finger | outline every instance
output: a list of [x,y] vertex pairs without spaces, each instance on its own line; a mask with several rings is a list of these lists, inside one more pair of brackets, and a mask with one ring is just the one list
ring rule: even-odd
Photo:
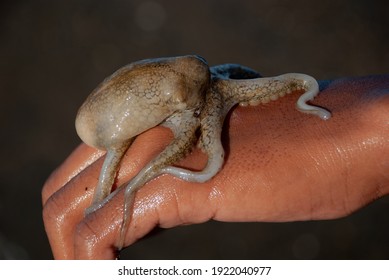
[[52,249],[53,255],[55,259],[74,259],[74,246],[73,242],[75,226],[83,219],[84,215],[82,210],[89,206],[92,199],[92,195],[95,184],[96,186],[99,170],[92,165],[75,177],[68,183],[49,198],[43,208],[43,218],[46,232]]
[[[95,161],[72,179],[62,187],[63,178],[68,176],[56,173],[49,183],[50,191],[58,190],[54,194],[50,195],[45,204],[43,210],[43,216],[46,230],[55,258],[74,258],[74,252],[73,247],[74,232],[76,225],[84,218],[84,211],[86,207],[90,206],[91,201],[91,197],[97,184],[99,174],[104,158],[102,157]],[[117,177],[117,185],[123,184],[125,180],[129,180],[149,159],[155,156],[158,152],[171,138],[171,134],[166,128],[156,128],[139,137],[139,141],[134,141],[134,149],[131,149],[124,158],[123,162]],[[88,154],[91,150],[85,147],[81,147],[73,153],[71,157],[76,160],[76,164],[68,164],[75,168],[68,168],[72,171],[78,166],[85,166],[85,162],[81,161],[80,158],[89,159]],[[141,140],[144,138],[150,141]],[[58,180],[55,176],[59,176]]]
[[62,164],[54,171],[52,173],[46,181],[43,187],[42,192],[42,199],[43,205],[46,203],[47,199],[87,167],[100,158],[106,153],[104,152],[88,146],[84,144],[80,144]]
[[[168,228],[183,224],[190,224],[203,222],[212,218],[213,213],[212,209],[209,205],[209,188],[208,183],[197,187],[190,183],[182,184],[176,179],[170,176],[163,176],[155,180],[150,182],[136,193],[134,209],[130,226],[125,239],[125,246],[131,244],[148,233],[156,226],[164,228]],[[110,202],[103,207],[84,219],[77,227],[77,232],[75,240],[76,257],[82,259],[111,259],[116,257],[116,246],[118,239],[123,216],[123,191],[120,191]],[[200,202],[202,202],[202,206],[198,207]]]

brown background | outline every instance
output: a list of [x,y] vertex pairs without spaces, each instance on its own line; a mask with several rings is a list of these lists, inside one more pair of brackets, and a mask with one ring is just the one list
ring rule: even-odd
[[[367,0],[323,1],[270,0],[266,1],[139,1],[121,0],[99,1],[54,1],[33,0],[29,1],[2,1],[0,5],[0,82],[1,106],[0,219],[0,258],[37,259],[52,258],[42,223],[40,193],[43,182],[49,174],[72,150],[80,141],[75,132],[74,119],[79,105],[96,85],[105,77],[124,64],[144,58],[190,54],[198,54],[206,58],[210,65],[229,62],[240,63],[256,69],[264,75],[274,75],[286,72],[303,72],[321,79],[331,79],[339,77],[388,73],[389,58],[388,45],[388,2]],[[126,250],[123,258],[193,258],[197,259],[216,258],[270,259],[389,258],[389,198],[384,198],[348,217],[333,221],[282,223],[226,223],[214,222],[155,232]]]

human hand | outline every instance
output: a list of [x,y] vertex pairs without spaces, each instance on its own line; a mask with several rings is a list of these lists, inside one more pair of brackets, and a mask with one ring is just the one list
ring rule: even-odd
[[[343,79],[331,82],[314,101],[331,110],[333,117],[328,122],[297,112],[293,105],[297,95],[290,95],[268,104],[255,107],[235,108],[225,122],[223,140],[226,151],[226,160],[222,170],[210,181],[202,184],[186,182],[168,175],[161,176],[148,183],[137,192],[133,215],[126,237],[126,246],[130,245],[157,226],[168,228],[184,224],[200,223],[212,219],[223,221],[287,221],[338,218],[349,214],[370,202],[388,193],[389,181],[389,147],[388,143],[389,129],[389,75],[351,79]],[[119,235],[123,208],[123,190],[119,191],[104,207],[84,218],[84,210],[90,205],[104,157],[102,152],[81,144],[57,170],[52,174],[43,187],[42,195],[44,208],[43,213],[46,230],[55,258],[62,259],[86,258],[101,259],[116,258],[114,245]],[[139,136],[129,150],[123,160],[115,185],[120,186],[129,180],[173,138],[167,128],[157,127]],[[200,170],[206,162],[206,156],[196,150],[179,165]]]

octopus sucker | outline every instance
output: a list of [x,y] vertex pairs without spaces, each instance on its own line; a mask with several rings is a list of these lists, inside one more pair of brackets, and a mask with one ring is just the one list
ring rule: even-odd
[[[107,78],[94,90],[79,109],[76,120],[76,129],[79,136],[86,144],[107,151],[92,204],[85,212],[86,215],[104,206],[119,190],[124,188],[123,218],[117,244],[119,250],[125,246],[125,238],[131,219],[135,192],[149,181],[163,174],[169,174],[183,180],[200,183],[210,180],[222,169],[224,161],[224,150],[221,140],[222,128],[226,116],[233,106],[238,104],[242,106],[254,106],[274,100],[296,91],[304,90],[296,104],[297,111],[314,115],[326,121],[332,116],[330,112],[323,108],[308,104],[319,92],[318,82],[312,77],[304,74],[293,73],[285,74],[275,77],[264,78],[255,70],[236,64],[226,64],[210,67],[204,59],[195,55],[178,57],[151,59],[135,62],[123,67]],[[173,131],[174,139],[157,157],[152,160],[129,182],[112,192],[112,186],[123,156],[137,135],[157,125],[164,125]],[[208,161],[203,170],[193,171],[173,166],[178,161],[187,155],[196,144],[208,155]]]

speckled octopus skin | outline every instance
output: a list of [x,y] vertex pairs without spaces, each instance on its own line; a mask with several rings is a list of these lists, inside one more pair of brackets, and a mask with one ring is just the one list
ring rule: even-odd
[[[222,167],[224,160],[224,151],[221,141],[222,128],[225,117],[231,108],[237,104],[244,106],[265,103],[295,91],[305,90],[297,101],[296,108],[302,112],[315,115],[326,121],[332,116],[327,110],[305,103],[314,98],[319,92],[318,84],[314,78],[304,74],[291,73],[269,78],[261,78],[257,72],[241,65],[225,64],[209,68],[205,60],[198,56],[188,56],[144,60],[130,64],[120,69],[107,78],[93,91],[80,108],[76,120],[76,130],[81,139],[87,144],[107,151],[91,207],[86,210],[87,215],[103,206],[117,191],[110,193],[121,159],[137,135],[160,124],[170,128],[174,134],[174,140],[155,158],[150,162],[125,186],[124,216],[117,246],[122,249],[126,232],[131,219],[134,193],[150,180],[162,174],[170,174],[185,180],[195,182],[205,182],[217,174]],[[190,151],[196,142],[208,156],[208,163],[202,171],[193,171],[171,166]],[[198,140],[197,130],[200,134]]]

